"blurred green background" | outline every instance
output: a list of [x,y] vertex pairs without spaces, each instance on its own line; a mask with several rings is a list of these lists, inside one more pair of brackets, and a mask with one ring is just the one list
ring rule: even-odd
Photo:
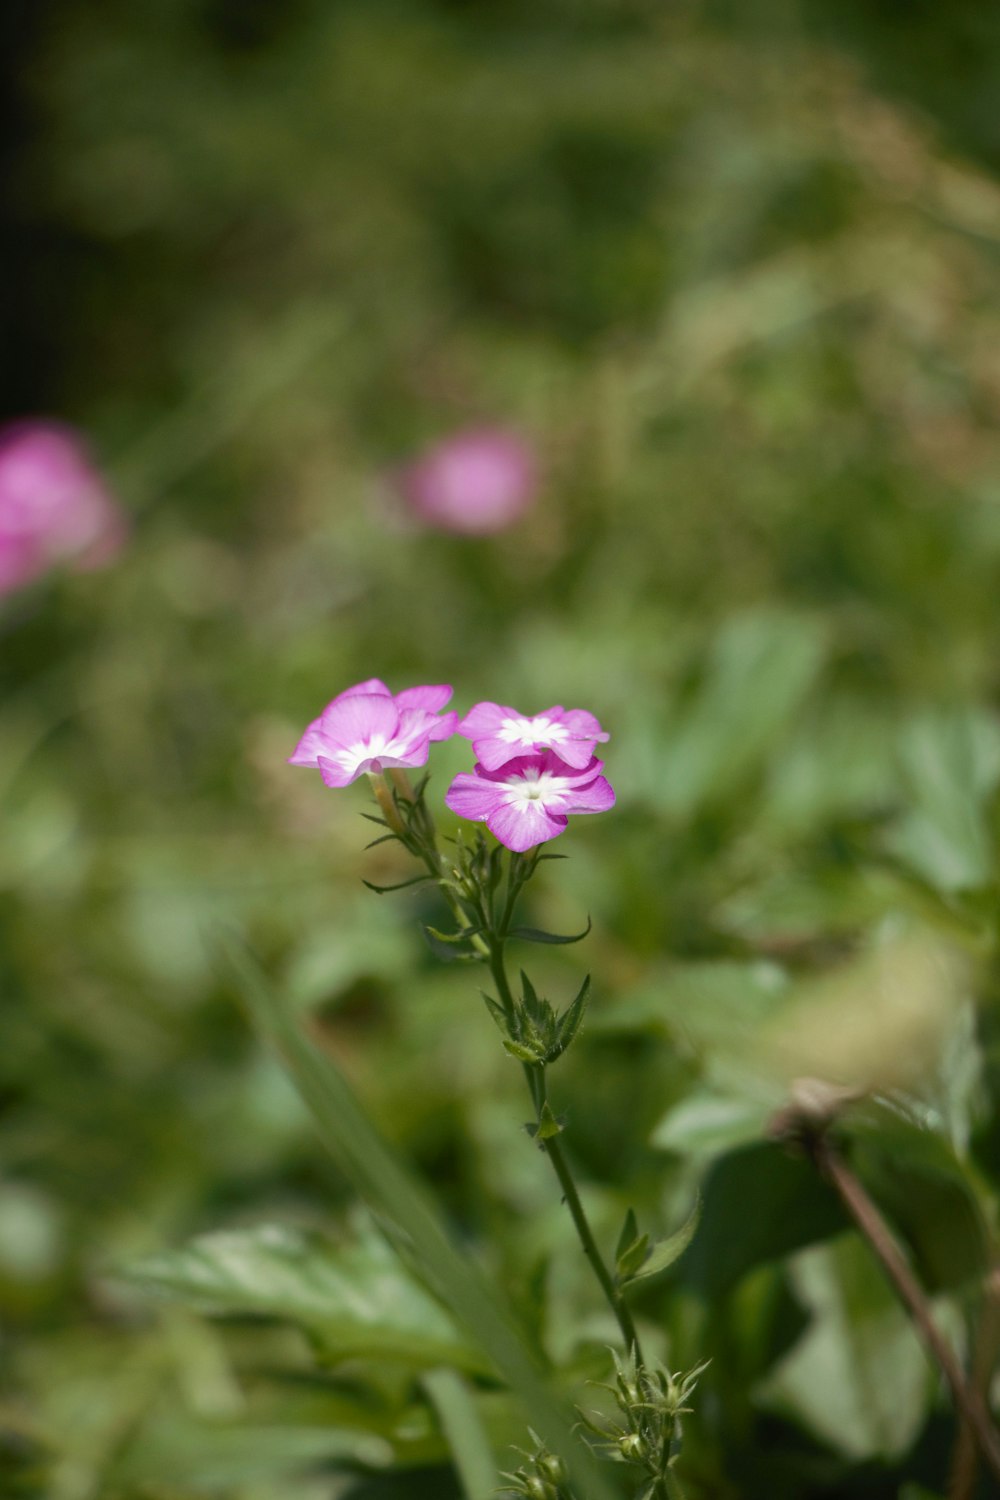
[[[0,1493],[57,1500],[453,1495],[444,1448],[406,1370],[331,1362],[319,1377],[307,1341],[280,1321],[213,1322],[127,1286],[113,1270],[203,1232],[273,1222],[364,1235],[290,1088],[254,1040],[205,939],[217,920],[239,926],[349,1075],[389,1138],[430,1179],[458,1231],[542,1324],[552,1356],[585,1374],[610,1339],[540,1159],[518,1128],[526,1105],[466,970],[441,968],[418,938],[432,898],[371,896],[359,883],[408,873],[384,847],[365,855],[364,789],[335,794],[284,760],[326,700],[359,678],[456,684],[456,700],[588,706],[609,727],[615,814],[574,824],[534,895],[537,916],[569,931],[594,918],[588,943],[532,964],[556,995],[594,972],[593,1020],[556,1087],[596,1221],[611,1240],[629,1202],[666,1230],[706,1191],[701,1244],[641,1310],[673,1369],[711,1357],[687,1436],[691,1496],[921,1497],[945,1493],[954,1424],[892,1299],[806,1167],[760,1137],[794,1075],[821,1070],[830,1050],[810,984],[874,945],[900,943],[883,1008],[835,995],[836,1081],[904,1092],[895,1147],[861,1119],[855,1149],[961,1342],[991,1232],[1000,1132],[989,1098],[995,1068],[1000,525],[1000,15],[979,2],[536,0],[49,1],[5,9],[3,415],[55,414],[85,429],[135,526],[129,549],[109,571],[62,578],[0,604],[1,1308]],[[532,513],[496,539],[462,539],[398,524],[390,475],[430,440],[482,421],[511,426],[536,444],[545,477]],[[331,1431],[364,1423],[391,1442],[388,1472],[342,1471]],[[459,740],[434,752],[432,798],[469,759]],[[944,935],[973,955],[969,971],[932,981]],[[785,1056],[784,1004],[807,1008]],[[510,1411],[495,1418],[499,1442],[523,1440]]]

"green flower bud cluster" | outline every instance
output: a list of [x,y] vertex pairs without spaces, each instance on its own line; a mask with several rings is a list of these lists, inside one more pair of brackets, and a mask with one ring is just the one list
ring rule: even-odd
[[533,1451],[517,1450],[526,1461],[515,1472],[502,1475],[509,1484],[497,1492],[498,1499],[508,1500],[512,1497],[524,1497],[528,1500],[574,1500],[573,1492],[567,1486],[566,1468],[561,1459],[550,1453],[535,1432],[529,1429],[534,1445]]
[[673,1374],[658,1362],[642,1363],[633,1355],[624,1360],[615,1354],[615,1382],[602,1387],[611,1393],[622,1419],[619,1423],[610,1418],[582,1415],[583,1425],[594,1435],[596,1448],[606,1456],[637,1470],[641,1488],[637,1490],[636,1500],[659,1500],[675,1493],[671,1481],[671,1470],[679,1453],[682,1415],[690,1411],[689,1400],[705,1367],[701,1365],[686,1374]]

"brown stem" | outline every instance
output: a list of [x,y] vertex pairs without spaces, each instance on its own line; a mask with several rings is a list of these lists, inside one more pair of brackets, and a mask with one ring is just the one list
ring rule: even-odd
[[935,1324],[927,1298],[878,1208],[825,1133],[820,1133],[807,1142],[814,1161],[836,1190],[847,1211],[877,1257],[900,1299],[908,1310],[926,1346],[948,1383],[956,1409],[975,1440],[990,1470],[1000,1481],[1000,1438],[981,1392],[969,1383],[952,1349]]
[[[983,1291],[981,1320],[976,1331],[972,1365],[972,1381],[975,1389],[986,1398],[1000,1343],[1000,1268],[994,1267],[986,1279]],[[975,1491],[978,1465],[978,1451],[974,1434],[968,1420],[962,1419],[953,1454],[948,1491],[949,1500],[972,1500]]]

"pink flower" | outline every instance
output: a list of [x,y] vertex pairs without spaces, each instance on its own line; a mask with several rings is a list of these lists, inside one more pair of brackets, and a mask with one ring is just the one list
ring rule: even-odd
[[563,762],[574,769],[583,769],[591,761],[597,743],[607,741],[609,737],[593,714],[581,709],[568,710],[555,706],[533,716],[524,716],[514,709],[486,701],[475,705],[458,725],[458,733],[472,740],[477,759],[486,770],[495,770],[515,758],[540,753],[548,749],[556,751]]
[[72,430],[57,423],[24,421],[8,425],[0,431],[0,596],[32,582],[58,563],[70,562],[78,569],[102,566],[116,555],[125,539],[125,519],[89,459],[82,441]]
[[501,429],[484,427],[465,430],[443,440],[398,474],[399,488],[408,505],[424,522],[440,529],[469,534],[489,534],[511,525],[533,501],[537,486],[537,462],[531,449],[519,436]]
[[602,812],[614,806],[616,796],[609,782],[600,773],[604,763],[592,758],[584,768],[573,767],[551,751],[539,755],[516,758],[493,772],[478,764],[471,773],[457,774],[444,799],[451,811],[474,821],[484,821],[496,838],[510,850],[522,852],[561,834],[567,828],[568,814]]
[[327,786],[344,787],[369,770],[379,775],[385,768],[423,766],[428,758],[430,741],[447,739],[455,732],[457,713],[440,714],[454,692],[450,685],[412,687],[394,696],[380,679],[370,679],[342,692],[329,703],[321,715],[309,725],[289,761],[294,765],[318,768]]

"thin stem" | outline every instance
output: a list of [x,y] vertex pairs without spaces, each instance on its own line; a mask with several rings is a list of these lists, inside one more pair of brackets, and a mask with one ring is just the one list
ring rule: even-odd
[[[987,1275],[983,1289],[981,1315],[973,1346],[971,1377],[975,1389],[986,1399],[1000,1344],[1000,1268],[994,1267]],[[973,1432],[968,1421],[963,1418],[955,1446],[949,1479],[948,1500],[971,1500],[976,1488],[978,1461],[978,1450]]]
[[[439,886],[457,924],[461,929],[469,924],[469,917],[444,873],[443,858],[437,845],[436,828],[429,810],[421,797],[419,808],[425,837],[416,847],[423,845],[420,855],[429,873]],[[404,830],[394,798],[384,778],[369,774],[369,779],[380,807],[393,831],[402,834]],[[387,774],[400,797],[412,804],[417,805],[413,789],[405,770],[401,768],[390,768]],[[478,933],[469,940],[483,958],[489,956],[489,947]]]
[[899,1297],[909,1312],[927,1348],[937,1363],[949,1386],[955,1406],[974,1437],[988,1466],[996,1478],[1000,1480],[1000,1438],[981,1392],[969,1383],[951,1348],[935,1324],[928,1301],[885,1220],[861,1183],[824,1133],[807,1142],[814,1161],[836,1190],[847,1211],[877,1257]]
[[[641,1346],[631,1314],[602,1256],[587,1217],[569,1165],[557,1135],[539,1139],[540,1145],[551,1161],[583,1249],[620,1328],[627,1350],[642,1362]],[[534,867],[524,876],[515,864],[513,855],[508,875],[507,897],[501,927],[490,934],[489,949],[490,967],[505,1014],[512,1019],[516,1014],[516,1003],[507,977],[504,957],[505,937],[519,893]],[[540,1125],[547,1100],[547,1085],[544,1065],[524,1064],[524,1071]]]
[[[638,1362],[642,1364],[642,1355],[637,1332],[630,1311],[607,1266],[598,1247],[584,1209],[569,1165],[563,1153],[558,1136],[550,1136],[540,1142],[552,1164],[583,1249],[620,1328],[627,1350],[635,1355]],[[543,1066],[530,1069],[536,1081],[533,1091],[540,1121],[547,1100],[545,1070]]]

